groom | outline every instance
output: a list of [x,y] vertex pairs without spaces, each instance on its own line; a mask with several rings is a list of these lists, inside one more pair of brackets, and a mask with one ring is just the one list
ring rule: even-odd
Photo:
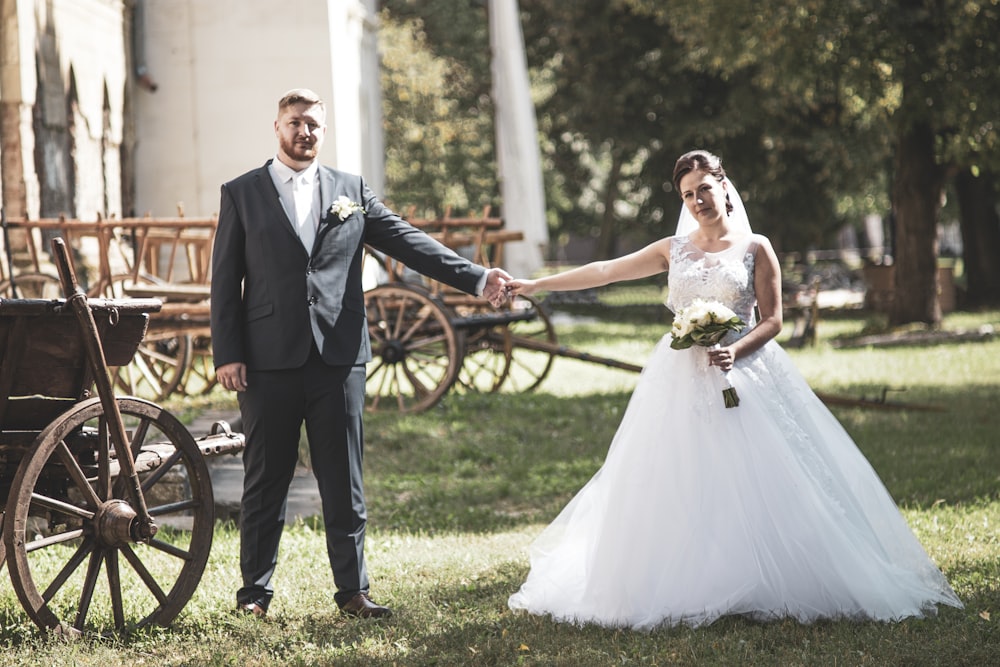
[[263,617],[274,594],[271,579],[275,569],[289,486],[296,467],[301,425],[305,423],[312,464],[321,497],[328,554],[337,590],[333,600],[346,615],[381,618],[392,612],[371,600],[364,556],[366,509],[362,478],[365,364],[371,357],[361,276],[365,243],[403,262],[407,267],[466,292],[485,295],[495,306],[504,300],[503,286],[510,276],[499,268],[489,270],[467,261],[400,218],[379,201],[361,177],[322,166],[316,161],[326,132],[325,103],[311,90],[293,89],[280,98],[274,129],[278,145],[275,158],[223,185],[212,262],[211,299],[211,336],[218,383],[237,393],[246,440],[243,458],[245,474],[240,518],[242,587],[237,592],[238,610]]

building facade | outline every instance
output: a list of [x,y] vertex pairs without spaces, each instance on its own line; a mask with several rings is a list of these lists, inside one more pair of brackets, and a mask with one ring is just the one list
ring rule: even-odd
[[328,101],[329,127],[324,163],[365,174],[380,188],[383,170],[376,31],[375,0],[113,0],[0,0],[0,194],[8,219],[65,217],[86,220],[139,216],[210,216],[217,211],[220,184],[274,156],[275,142],[272,126],[280,94],[292,87],[311,87]]

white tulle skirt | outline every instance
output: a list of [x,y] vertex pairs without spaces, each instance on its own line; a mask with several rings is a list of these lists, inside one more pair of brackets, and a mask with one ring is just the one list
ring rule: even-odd
[[705,625],[724,615],[739,614],[762,620],[790,617],[804,623],[823,618],[890,620],[935,614],[937,604],[963,605],[915,537],[877,475],[837,420],[813,393],[781,347],[773,342],[739,362],[728,377],[742,400],[738,407],[725,409],[721,392],[725,385],[720,370],[708,366],[704,348],[676,351],[665,336],[653,353],[631,399],[603,466],[535,541],[530,550],[530,572],[524,585],[508,600],[511,609],[549,615],[560,621],[648,629],[663,625]]

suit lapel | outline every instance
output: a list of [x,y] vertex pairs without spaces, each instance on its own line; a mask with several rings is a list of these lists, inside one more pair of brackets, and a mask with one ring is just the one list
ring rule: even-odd
[[319,227],[317,231],[317,241],[334,226],[341,223],[330,211],[332,205],[335,199],[336,180],[332,170],[320,165],[318,172],[320,189],[321,207],[319,219]]
[[298,233],[281,203],[279,195],[273,181],[269,168],[271,161],[270,159],[262,168],[258,170],[255,179],[255,185],[266,205],[268,217],[284,221],[283,227],[298,240]]

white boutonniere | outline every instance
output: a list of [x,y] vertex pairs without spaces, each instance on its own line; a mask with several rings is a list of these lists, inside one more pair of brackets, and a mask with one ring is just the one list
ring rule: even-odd
[[332,205],[330,209],[330,213],[338,216],[341,221],[345,220],[356,212],[364,213],[365,209],[358,203],[351,201],[348,197],[341,195],[337,199]]

